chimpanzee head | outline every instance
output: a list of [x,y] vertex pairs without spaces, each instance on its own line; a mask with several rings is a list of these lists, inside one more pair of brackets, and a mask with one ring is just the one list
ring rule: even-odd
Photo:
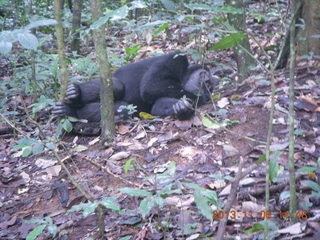
[[186,74],[185,75],[183,83],[183,89],[188,92],[193,94],[198,97],[198,105],[202,105],[210,101],[211,97],[211,94],[214,86],[214,82],[211,76],[209,69],[205,68],[203,68],[199,65],[191,65],[188,69]]

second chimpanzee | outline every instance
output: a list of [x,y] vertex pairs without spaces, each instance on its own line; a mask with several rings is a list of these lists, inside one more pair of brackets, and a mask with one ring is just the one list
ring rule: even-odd
[[[203,69],[200,65],[189,65],[187,57],[179,53],[172,53],[160,56],[153,57],[123,66],[113,73],[113,86],[115,105],[115,116],[119,116],[119,106],[132,104],[137,106],[138,112],[147,112],[157,116],[171,116],[175,115],[178,119],[183,120],[190,119],[194,114],[193,108],[204,104],[210,100],[210,88],[213,85],[210,73],[207,69]],[[57,103],[52,113],[58,116],[72,116],[82,119],[86,119],[91,122],[95,122],[100,121],[100,80],[98,79],[83,83],[73,83],[68,86],[65,101]]]

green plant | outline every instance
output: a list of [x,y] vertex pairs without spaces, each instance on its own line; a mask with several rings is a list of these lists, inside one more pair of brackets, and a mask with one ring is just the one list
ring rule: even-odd
[[[157,182],[157,186],[161,187],[153,192],[137,188],[123,188],[119,189],[119,191],[133,197],[142,197],[139,208],[142,216],[145,218],[150,212],[152,208],[157,207],[161,210],[164,206],[166,197],[176,194],[182,194],[181,190],[177,188],[176,179],[175,180],[176,162],[171,162],[166,166],[167,170],[163,173],[159,174],[149,177],[149,179]],[[183,182],[180,182],[188,188],[193,190],[195,202],[201,214],[211,221],[212,219],[212,210],[210,206],[212,204],[220,208],[221,206],[217,195],[214,191],[205,189],[194,183]]]
[[107,197],[102,200],[98,201],[83,203],[76,205],[74,205],[71,209],[67,211],[67,214],[69,214],[76,211],[81,211],[83,215],[83,217],[86,217],[91,214],[94,213],[97,208],[97,207],[102,206],[115,212],[121,212],[120,206],[117,204],[116,199],[117,198],[112,197]]
[[172,194],[182,194],[181,190],[177,189],[178,190],[173,190],[174,183],[164,184],[167,182],[171,182],[173,179],[175,173],[175,169],[176,163],[172,162],[168,164],[168,170],[161,174],[158,174],[152,177],[158,182],[158,185],[164,185],[161,189],[157,189],[155,193],[145,190],[137,188],[120,188],[119,191],[126,194],[130,196],[139,197],[143,197],[139,207],[142,217],[146,217],[149,213],[153,207],[159,207],[161,210],[164,206],[164,199],[168,196]]
[[48,217],[46,217],[42,219],[33,219],[25,221],[25,223],[32,223],[41,224],[33,229],[27,236],[26,240],[33,240],[37,238],[44,230],[46,227],[48,231],[54,238],[56,236],[58,232],[58,228],[57,225],[54,224],[52,218]]
[[31,50],[36,50],[39,45],[39,41],[37,37],[32,33],[31,34],[31,29],[33,29],[42,26],[46,26],[56,24],[56,21],[51,19],[45,19],[31,18],[30,24],[29,24],[24,27],[20,29],[16,29],[11,31],[2,31],[0,34],[0,54],[6,55],[10,53],[12,49],[12,44],[15,42],[19,42],[24,49]]
[[136,108],[138,107],[132,104],[128,104],[130,105],[121,105],[117,110],[117,112],[121,113],[123,111],[128,111],[128,114],[131,115],[132,115],[137,112]]
[[69,117],[69,116],[61,119],[58,124],[56,132],[56,136],[61,136],[65,130],[68,134],[69,133],[72,131],[73,127],[73,122],[78,122],[79,120],[73,117]]
[[43,152],[45,148],[47,148],[51,150],[52,150],[56,149],[55,144],[48,140],[44,141],[38,141],[37,139],[24,137],[17,141],[17,146],[16,144],[13,148],[14,151],[16,151],[16,156],[19,156],[26,157],[32,154],[33,155],[37,155]]
[[54,102],[51,98],[47,98],[46,96],[41,95],[38,99],[38,101],[30,105],[30,106],[32,109],[32,116],[33,118],[38,111],[39,113],[39,111],[51,106],[54,106]]

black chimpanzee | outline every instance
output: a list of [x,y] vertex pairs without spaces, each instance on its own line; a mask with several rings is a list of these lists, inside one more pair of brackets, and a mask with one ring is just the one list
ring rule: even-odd
[[[194,114],[193,106],[202,105],[209,101],[211,94],[209,90],[212,85],[211,75],[207,69],[203,69],[200,65],[189,65],[187,57],[179,53],[171,53],[164,55],[145,59],[135,63],[131,63],[121,67],[113,73],[113,85],[115,105],[115,116],[121,115],[118,110],[120,106],[131,104],[136,105],[138,112],[149,112],[153,115],[158,116],[171,116],[175,115],[178,119],[183,120],[190,119]],[[52,113],[58,116],[72,116],[82,119],[86,119],[90,122],[95,122],[100,121],[100,80],[98,79],[83,83],[73,83],[68,86],[65,102],[58,102]]]

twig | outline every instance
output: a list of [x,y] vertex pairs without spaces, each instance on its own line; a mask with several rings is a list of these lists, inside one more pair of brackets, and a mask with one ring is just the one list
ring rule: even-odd
[[4,119],[5,123],[6,122],[14,129],[19,133],[25,137],[27,137],[27,136],[24,131],[20,130],[19,128],[14,125],[14,123],[13,123],[5,116],[1,113],[0,112],[0,117]]
[[[225,212],[229,212],[232,206],[237,194],[237,189],[239,185],[240,180],[253,170],[259,166],[257,165],[253,165],[243,172],[242,171],[244,165],[244,161],[242,157],[240,160],[240,161],[237,174],[235,178],[233,180],[231,184],[231,186],[230,193],[228,197],[227,202],[223,211]],[[219,225],[216,239],[221,240],[225,239],[224,238],[224,234],[226,225],[228,219],[227,217],[221,219]]]
[[72,175],[66,166],[63,161],[63,159],[61,159],[57,151],[55,150],[53,150],[53,152],[57,159],[59,163],[62,167],[66,173],[68,177],[71,182],[82,194],[86,199],[93,202],[94,200],[79,184],[75,181]]
[[83,158],[88,161],[97,167],[101,169],[112,176],[121,180],[124,182],[129,184],[140,188],[141,186],[135,183],[125,179],[120,176],[115,174],[111,172],[109,168],[105,166],[102,166],[102,165],[87,157]]

